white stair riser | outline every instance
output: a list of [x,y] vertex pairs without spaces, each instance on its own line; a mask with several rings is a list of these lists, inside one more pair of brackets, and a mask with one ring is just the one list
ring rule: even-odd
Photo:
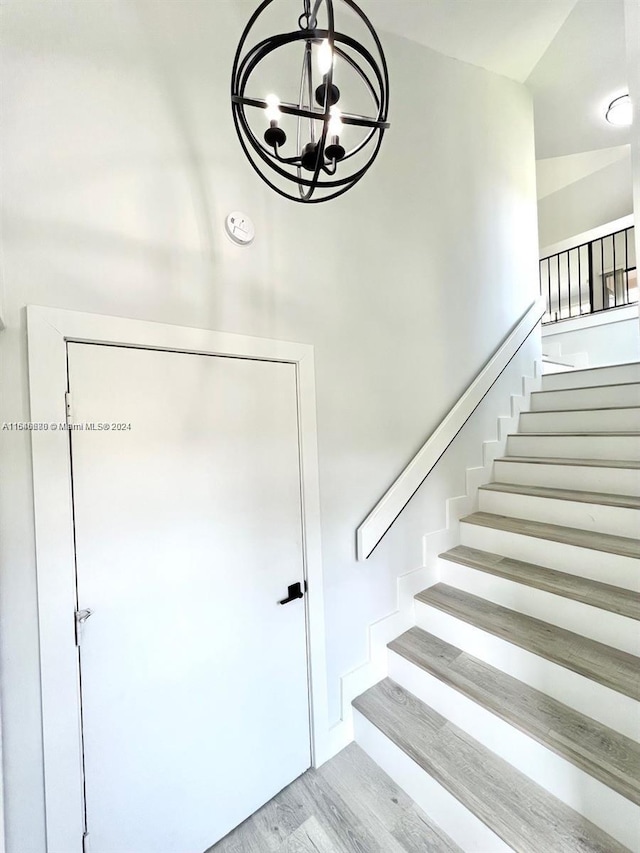
[[479,510],[495,514],[570,527],[631,538],[637,537],[640,530],[640,509],[557,499],[490,490],[479,489]]
[[515,434],[509,436],[507,442],[507,456],[564,458],[575,459],[628,460],[640,461],[640,435],[537,435]]
[[460,526],[461,544],[474,548],[498,554],[606,583],[637,591],[640,591],[640,561],[633,558],[548,540],[483,526],[461,522]]
[[548,361],[543,358],[542,367],[542,371],[543,375],[574,371],[574,366],[562,364],[552,361]]
[[464,850],[488,853],[512,853],[512,849],[507,845],[441,785],[361,714],[354,709],[355,741],[429,816],[455,842]]
[[416,622],[419,627],[495,667],[631,738],[637,738],[638,715],[640,711],[639,703],[624,695],[476,627],[424,603],[416,601]]
[[545,339],[542,344],[542,358],[552,358],[561,359],[562,350],[562,346],[560,343],[556,343],[548,339]]
[[[544,378],[542,382],[542,390],[582,387],[635,382],[640,382],[640,363],[630,363],[628,364],[614,365],[578,371],[574,371],[572,375],[568,376]],[[567,356],[565,360],[570,360]]]
[[600,492],[627,495],[640,496],[640,469],[610,468],[598,466],[561,465],[539,463],[517,462],[507,462],[496,460],[494,464],[494,480],[498,482]]
[[389,651],[389,677],[496,754],[569,806],[586,817],[629,848],[637,843],[637,827],[640,809],[630,801],[537,741],[437,678],[395,653]]
[[565,390],[532,392],[531,397],[531,411],[537,411],[585,409],[593,409],[607,407],[637,407],[640,403],[640,383],[624,385],[610,385],[594,388],[577,388]]
[[459,564],[440,559],[442,582],[502,606],[635,655],[640,655],[640,633],[638,621],[536,588],[527,586]]
[[610,432],[640,431],[640,407],[632,408],[618,408],[604,409],[521,413],[519,420],[519,432],[525,433],[530,432]]

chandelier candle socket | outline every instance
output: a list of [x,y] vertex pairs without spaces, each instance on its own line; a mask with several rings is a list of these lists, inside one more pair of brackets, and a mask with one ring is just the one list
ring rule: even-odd
[[[294,0],[263,0],[249,21],[241,37],[234,60],[231,84],[232,114],[241,145],[254,169],[269,186],[281,195],[297,202],[316,203],[332,199],[348,191],[362,178],[377,157],[388,123],[389,83],[387,65],[380,41],[371,23],[353,0],[298,0],[300,12],[298,18]],[[264,38],[264,26],[274,4],[294,10],[290,31]],[[359,37],[337,29],[334,9],[340,4],[350,9],[344,20]],[[275,93],[262,96],[268,86],[282,95],[289,90],[298,92],[297,101],[283,100]]]

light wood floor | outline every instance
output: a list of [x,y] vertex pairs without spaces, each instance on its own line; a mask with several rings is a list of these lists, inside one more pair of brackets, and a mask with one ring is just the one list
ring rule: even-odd
[[460,849],[432,822],[356,744],[352,744],[319,769],[307,772],[206,853],[461,853]]

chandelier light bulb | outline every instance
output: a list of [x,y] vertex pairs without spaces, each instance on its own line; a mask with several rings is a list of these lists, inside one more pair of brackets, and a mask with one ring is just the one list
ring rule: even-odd
[[279,126],[279,121],[281,117],[280,102],[279,98],[273,94],[269,94],[265,99],[266,106],[265,109],[266,116],[270,124],[269,128],[265,131],[264,138],[267,145],[276,149],[285,145],[287,140],[286,133]]
[[633,109],[629,94],[626,94],[615,99],[610,103],[605,116],[607,121],[614,126],[623,127],[627,127],[631,126],[633,119]]
[[333,54],[328,39],[326,39],[321,42],[318,52],[318,67],[321,74],[325,77],[329,72],[333,63]]
[[331,161],[337,162],[343,160],[346,154],[346,150],[340,143],[340,135],[343,125],[340,109],[335,106],[330,107],[330,117],[327,129],[329,139],[329,143],[325,150],[326,157]]
[[331,117],[329,121],[328,130],[328,135],[339,137],[343,128],[342,115],[340,109],[333,105],[330,109],[330,113]]
[[275,94],[268,94],[265,99],[267,106],[265,109],[267,119],[271,122],[277,122],[281,119],[280,100]]

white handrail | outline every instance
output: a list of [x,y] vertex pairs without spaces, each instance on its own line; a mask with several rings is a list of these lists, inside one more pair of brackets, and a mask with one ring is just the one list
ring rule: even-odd
[[367,559],[466,422],[476,408],[546,312],[546,299],[542,297],[533,303],[476,378],[358,528],[356,535],[356,551],[358,561]]

